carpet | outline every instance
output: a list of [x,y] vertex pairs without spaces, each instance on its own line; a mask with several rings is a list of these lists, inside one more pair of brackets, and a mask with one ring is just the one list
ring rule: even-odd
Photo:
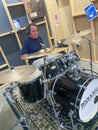
[[[57,103],[54,104],[55,110],[55,112],[53,106],[49,100],[46,100],[42,98],[37,102],[28,102],[25,100],[23,98],[20,92],[19,88],[15,83],[14,87],[10,88],[7,88],[3,95],[4,95],[5,99],[15,114],[18,120],[17,121],[13,126],[11,129],[12,130],[14,130],[14,128],[21,124],[24,130],[98,130],[98,113],[95,115],[93,119],[86,123],[81,122],[78,117],[78,116],[76,117],[72,115],[72,112],[68,114],[68,112],[65,107]],[[56,110],[56,115],[55,113]],[[58,115],[58,119],[57,117]]]

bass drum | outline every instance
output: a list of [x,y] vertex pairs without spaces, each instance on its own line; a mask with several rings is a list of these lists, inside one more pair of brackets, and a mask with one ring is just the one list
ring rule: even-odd
[[64,111],[65,109],[67,114],[68,114],[70,110],[74,110],[73,111],[76,117],[78,117],[78,119],[85,123],[91,120],[96,114],[98,110],[98,79],[90,76],[85,75],[81,75],[81,78],[77,80],[72,80],[71,78],[67,77],[62,77],[56,81],[55,85],[53,84],[52,88],[54,101],[64,107]]

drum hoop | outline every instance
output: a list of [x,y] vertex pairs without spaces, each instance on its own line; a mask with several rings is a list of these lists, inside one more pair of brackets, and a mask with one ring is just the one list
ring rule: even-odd
[[32,83],[36,81],[40,76],[32,80],[25,82],[18,82],[19,84],[24,85]]
[[77,95],[75,102],[75,112],[77,116],[77,105],[78,99],[80,95],[81,91],[84,87],[87,82],[93,78],[91,77],[87,79],[82,85]]
[[38,74],[36,77],[35,79],[35,77],[30,80],[29,80],[25,82],[17,82],[22,85],[23,85],[35,82],[42,74],[42,72],[37,68],[35,72],[33,74],[39,73]]
[[[63,54],[59,53],[54,53],[55,56],[52,58],[48,58],[49,56],[46,57],[46,59],[45,64],[48,65],[51,63],[55,62],[56,60],[61,58],[63,56],[61,55]],[[44,66],[44,57],[43,57],[41,58],[40,58],[34,61],[32,64],[33,65],[36,67],[36,64],[38,69],[39,68],[43,66]],[[39,64],[37,63],[41,62],[41,64]],[[56,54],[58,55],[56,56],[55,54]],[[52,53],[51,55],[53,55]]]

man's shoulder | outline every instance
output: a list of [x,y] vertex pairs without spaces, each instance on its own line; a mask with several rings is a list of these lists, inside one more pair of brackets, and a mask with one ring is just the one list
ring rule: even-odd
[[30,38],[28,37],[26,37],[24,41],[25,42],[31,41],[30,40]]

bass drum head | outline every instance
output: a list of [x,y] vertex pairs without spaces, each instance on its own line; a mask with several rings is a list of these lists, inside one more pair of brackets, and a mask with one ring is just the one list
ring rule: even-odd
[[81,98],[79,109],[79,116],[81,121],[84,122],[88,122],[89,121],[94,117],[98,110],[98,79],[95,79],[91,81],[86,88]]

